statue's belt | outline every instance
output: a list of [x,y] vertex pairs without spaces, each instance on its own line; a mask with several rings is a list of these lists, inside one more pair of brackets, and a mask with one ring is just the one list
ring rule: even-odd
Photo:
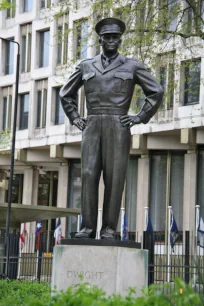
[[111,115],[126,115],[128,111],[124,109],[114,108],[104,108],[100,107],[102,108],[87,109],[87,114],[90,115],[98,115],[102,114]]

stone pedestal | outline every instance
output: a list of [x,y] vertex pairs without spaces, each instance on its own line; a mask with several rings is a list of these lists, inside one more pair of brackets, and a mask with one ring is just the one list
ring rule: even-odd
[[114,242],[97,240],[93,240],[90,246],[90,240],[86,241],[80,240],[67,240],[69,244],[56,246],[54,249],[53,272],[52,277],[52,288],[56,287],[57,291],[66,290],[69,286],[77,284],[83,281],[102,288],[108,295],[115,293],[126,295],[128,287],[136,287],[138,297],[139,296],[143,287],[148,285],[148,251],[137,249],[138,244],[129,242]]

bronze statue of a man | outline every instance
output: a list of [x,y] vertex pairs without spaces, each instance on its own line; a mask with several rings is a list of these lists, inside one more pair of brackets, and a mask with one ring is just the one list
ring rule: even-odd
[[[125,25],[123,21],[115,18],[105,18],[97,23],[95,29],[100,38],[99,39],[103,52],[99,55],[93,58],[84,60],[78,65],[66,84],[61,88],[60,95],[63,108],[71,123],[83,131],[82,138],[82,190],[81,194],[82,214],[82,223],[80,231],[74,236],[77,238],[95,238],[97,222],[98,202],[98,188],[100,176],[102,171],[105,188],[104,194],[103,215],[101,234],[101,239],[113,239],[118,221],[129,155],[131,138],[130,129],[133,125],[142,123],[146,124],[156,112],[161,104],[163,93],[162,88],[145,68],[138,60],[126,57],[118,53],[118,49],[121,43],[121,36],[125,30]],[[142,88],[146,97],[145,102],[139,113],[133,116],[127,114],[130,106],[134,88],[137,83]],[[79,88],[84,85],[88,115],[87,119],[81,118],[77,109],[77,93]]]

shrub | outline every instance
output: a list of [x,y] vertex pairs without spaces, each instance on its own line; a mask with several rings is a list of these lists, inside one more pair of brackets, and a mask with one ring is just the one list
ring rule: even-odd
[[121,297],[120,295],[114,294],[108,297],[106,295],[103,291],[96,286],[92,286],[86,283],[84,283],[68,288],[66,292],[55,293],[51,297],[50,288],[47,283],[28,282],[12,281],[0,281],[0,306],[21,306],[90,306],[158,306],[200,306],[204,305],[204,297],[195,292],[191,286],[187,285],[181,280],[177,279],[174,283],[174,287],[167,285],[161,287],[157,285],[152,285],[148,288],[145,288],[141,297],[137,298],[135,290],[131,287],[126,297]]

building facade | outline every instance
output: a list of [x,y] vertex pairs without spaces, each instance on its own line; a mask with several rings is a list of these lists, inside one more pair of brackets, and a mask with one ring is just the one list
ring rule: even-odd
[[[59,98],[59,91],[73,69],[72,61],[92,57],[101,52],[95,42],[95,35],[88,36],[92,20],[88,19],[89,13],[88,7],[76,10],[65,9],[64,1],[47,1],[17,0],[15,9],[0,11],[0,37],[19,41],[21,48],[21,56],[16,145],[13,203],[80,208],[80,196],[81,182],[80,159],[81,132],[71,125],[64,115]],[[204,172],[204,63],[203,42],[196,37],[186,43],[193,45],[193,52],[178,39],[176,46],[170,43],[164,54],[158,54],[161,65],[156,72],[165,91],[173,79],[176,85],[165,98],[161,108],[148,124],[135,126],[131,129],[132,141],[128,170],[122,205],[125,207],[129,232],[134,236],[141,237],[144,229],[145,207],[149,207],[149,212],[154,231],[164,233],[164,241],[167,230],[167,218],[168,206],[172,206],[179,230],[195,231],[195,205],[200,205],[202,218],[204,215],[204,193],[203,188]],[[16,49],[13,43],[0,40],[0,130],[5,131],[11,130],[13,121],[16,65]],[[0,182],[9,177],[10,153],[7,145],[2,145],[0,153]],[[77,217],[62,218],[63,234],[67,236],[76,231]],[[78,100],[80,115],[86,116],[85,98],[83,88],[79,92]],[[54,230],[56,221],[43,221],[44,230]],[[7,190],[0,187],[0,202],[7,202]],[[103,204],[103,183],[101,178],[99,192],[100,196],[99,207]],[[28,231],[35,233],[35,222],[27,224]],[[65,14],[59,14],[59,7],[54,5],[60,2]],[[185,64],[193,58],[190,64]],[[52,11],[48,8],[53,5]]]

